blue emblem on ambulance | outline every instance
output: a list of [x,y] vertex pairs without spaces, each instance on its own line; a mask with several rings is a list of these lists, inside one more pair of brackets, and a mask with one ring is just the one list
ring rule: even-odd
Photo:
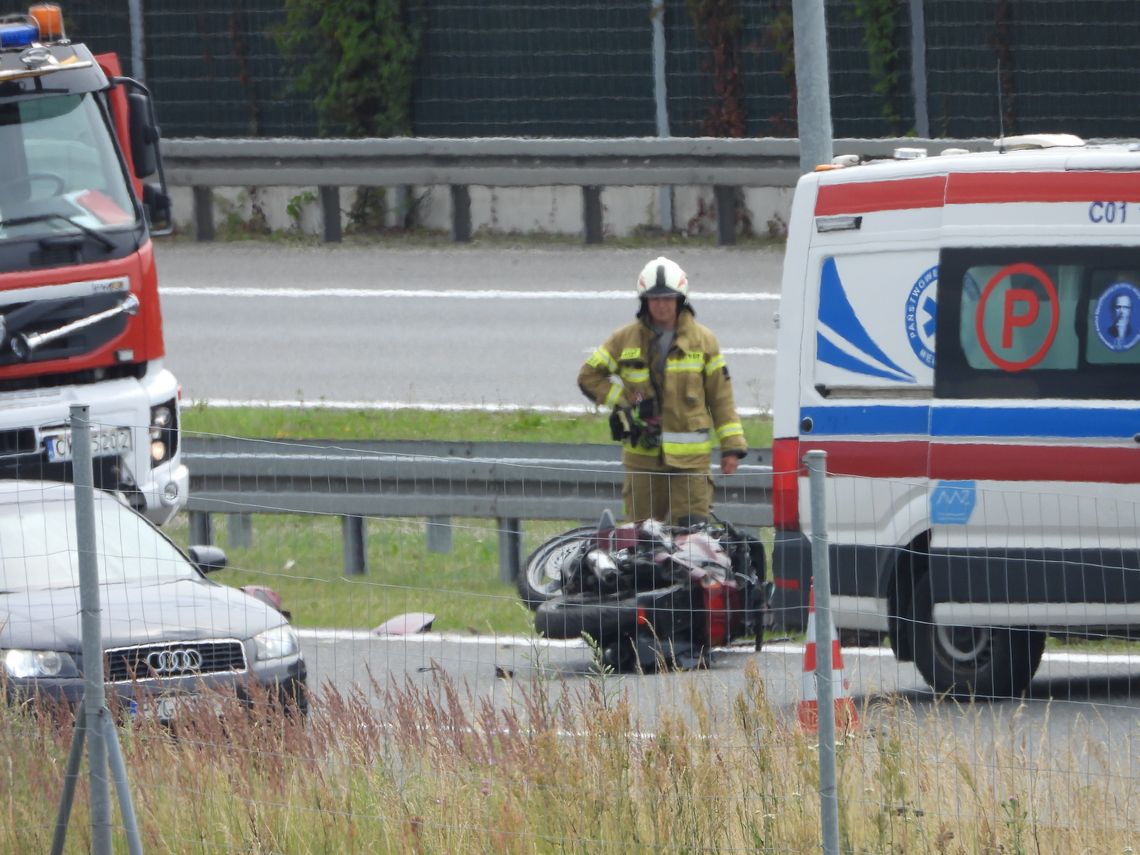
[[936,302],[935,297],[938,278],[938,267],[934,266],[923,273],[914,284],[909,292],[905,307],[905,329],[912,349],[921,362],[929,368],[934,368],[935,359]]
[[949,525],[963,525],[967,524],[976,504],[976,481],[939,481],[933,489],[930,498],[930,515],[932,524]]
[[1095,310],[1095,322],[1098,338],[1108,349],[1117,352],[1124,352],[1135,346],[1140,339],[1140,320],[1135,316],[1140,309],[1140,290],[1133,284],[1121,281],[1110,285],[1098,299]]
[[916,378],[894,362],[872,338],[858,317],[848,298],[833,258],[827,258],[822,266],[820,285],[817,339],[817,357],[820,361],[855,373],[916,384]]

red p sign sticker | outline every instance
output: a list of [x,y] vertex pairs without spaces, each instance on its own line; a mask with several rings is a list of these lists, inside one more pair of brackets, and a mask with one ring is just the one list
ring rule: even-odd
[[1040,302],[1035,292],[1028,289],[1012,288],[1005,293],[1005,300],[1003,316],[1002,348],[1007,350],[1013,347],[1013,328],[1018,327],[1029,327],[1035,322],[1039,314]]
[[[1059,323],[1059,301],[1055,286],[1047,274],[1034,264],[1016,263],[1005,267],[996,272],[986,285],[979,299],[975,319],[975,331],[982,350],[997,367],[1014,373],[1039,363],[1054,342]],[[1016,275],[1024,275],[1036,280],[1044,290],[1050,315],[1050,325],[1039,347],[1025,358],[1011,359],[1001,356],[986,336],[985,309],[999,282]],[[1036,325],[1041,311],[1042,300],[1036,289],[1010,287],[1004,293],[1001,329],[1000,349],[1008,352],[1014,349],[1015,331],[1024,333]]]

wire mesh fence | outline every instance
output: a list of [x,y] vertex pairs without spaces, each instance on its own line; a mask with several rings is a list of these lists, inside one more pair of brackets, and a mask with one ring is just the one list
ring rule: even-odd
[[[523,602],[515,580],[501,577],[502,523],[487,516],[365,515],[367,572],[345,575],[343,513],[298,513],[266,502],[235,503],[212,548],[192,548],[193,528],[184,513],[159,534],[111,497],[98,501],[106,661],[121,670],[112,673],[112,704],[146,848],[175,851],[820,851],[821,811],[813,637],[786,601],[763,632],[762,646],[749,634],[710,646],[704,661],[606,662],[601,645],[589,638],[544,638],[535,631],[537,612]],[[1137,842],[1136,655],[1126,641],[1136,592],[1136,507],[1125,491],[1075,490],[1072,494],[1021,484],[977,493],[985,530],[961,527],[958,544],[946,546],[940,536],[951,526],[926,524],[924,539],[903,526],[883,526],[889,507],[910,506],[915,529],[922,529],[925,485],[915,481],[829,477],[824,496],[830,520],[853,500],[859,509],[858,525],[832,526],[832,620],[843,644],[833,651],[837,702],[852,714],[836,716],[836,798],[842,851],[1125,851]],[[72,648],[80,607],[70,584],[76,551],[65,488],[35,483],[0,484],[0,648],[3,648],[6,822],[0,826],[0,849],[45,852],[73,719],[69,708],[52,702],[83,665]],[[1035,658],[1024,692],[989,686],[989,699],[944,683],[946,673],[1012,672]],[[519,533],[524,558],[569,529],[593,533],[599,520],[524,520]],[[1050,607],[1021,596],[1015,581],[1061,569],[1086,581],[1066,589]],[[862,562],[869,557],[911,582],[881,598]],[[971,614],[939,607],[969,602],[983,580],[1007,599]],[[921,581],[938,566],[937,556],[980,555],[978,561],[943,561],[956,601],[941,598],[941,587]],[[187,658],[227,638],[244,660],[243,666]],[[88,843],[81,820],[85,818],[81,784],[70,839],[74,847]],[[305,704],[299,693],[280,691],[304,660]],[[786,566],[769,569],[786,597],[795,576]],[[771,560],[771,530],[746,526]],[[633,627],[662,627],[660,602]],[[209,569],[204,582],[167,537]],[[1037,545],[1060,539],[1067,545],[1037,561]],[[563,551],[556,578],[574,565],[575,550]],[[327,484],[298,484],[298,491],[326,491]],[[461,478],[436,490],[468,490]],[[856,542],[871,552],[839,549]]]
[[[936,0],[882,3],[828,0],[826,7],[834,132],[837,137],[926,136],[962,138],[1020,132],[1063,131],[1090,137],[1129,137],[1138,134],[1132,103],[1136,72],[1126,60],[1140,30],[1140,12],[1130,0],[999,2]],[[568,4],[533,0],[391,4],[405,16],[408,32],[421,32],[410,83],[411,135],[434,137],[534,136],[609,137],[657,136],[652,0],[583,0]],[[312,60],[341,55],[346,46],[316,30],[297,56],[283,53],[281,39],[292,2],[249,0],[219,6],[172,0],[126,4],[102,1],[67,4],[68,33],[100,50],[116,50],[155,91],[165,137],[315,136],[320,124],[316,103],[324,90],[298,88],[300,76]],[[796,136],[796,89],[790,1],[741,0],[716,4],[665,0],[663,10],[664,101],[672,136]],[[324,133],[344,135],[334,121]],[[376,56],[376,75],[387,61]],[[373,15],[366,7],[351,14]]]

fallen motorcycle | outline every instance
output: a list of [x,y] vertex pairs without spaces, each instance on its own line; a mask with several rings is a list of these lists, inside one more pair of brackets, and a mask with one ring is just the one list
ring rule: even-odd
[[617,671],[652,671],[661,666],[684,669],[710,665],[713,648],[753,635],[760,650],[771,585],[767,580],[763,543],[719,519],[689,527],[667,526],[653,519],[616,525],[607,510],[597,526],[583,526],[554,537],[532,553],[517,584],[522,597],[535,611],[535,628],[544,637],[562,639],[585,637],[598,647],[603,664]]

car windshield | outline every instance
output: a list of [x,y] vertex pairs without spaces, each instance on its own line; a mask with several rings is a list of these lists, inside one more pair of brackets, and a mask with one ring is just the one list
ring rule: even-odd
[[[10,592],[79,586],[79,570],[76,534],[75,503],[71,501],[32,501],[0,506],[0,590]],[[144,519],[128,508],[113,501],[97,501],[95,509],[97,550],[100,581],[105,584],[144,584],[201,577],[179,550]]]
[[91,93],[39,97],[0,104],[0,161],[5,165],[0,180],[0,241],[45,237],[79,231],[105,231],[135,225],[137,216],[129,186],[104,116]]

